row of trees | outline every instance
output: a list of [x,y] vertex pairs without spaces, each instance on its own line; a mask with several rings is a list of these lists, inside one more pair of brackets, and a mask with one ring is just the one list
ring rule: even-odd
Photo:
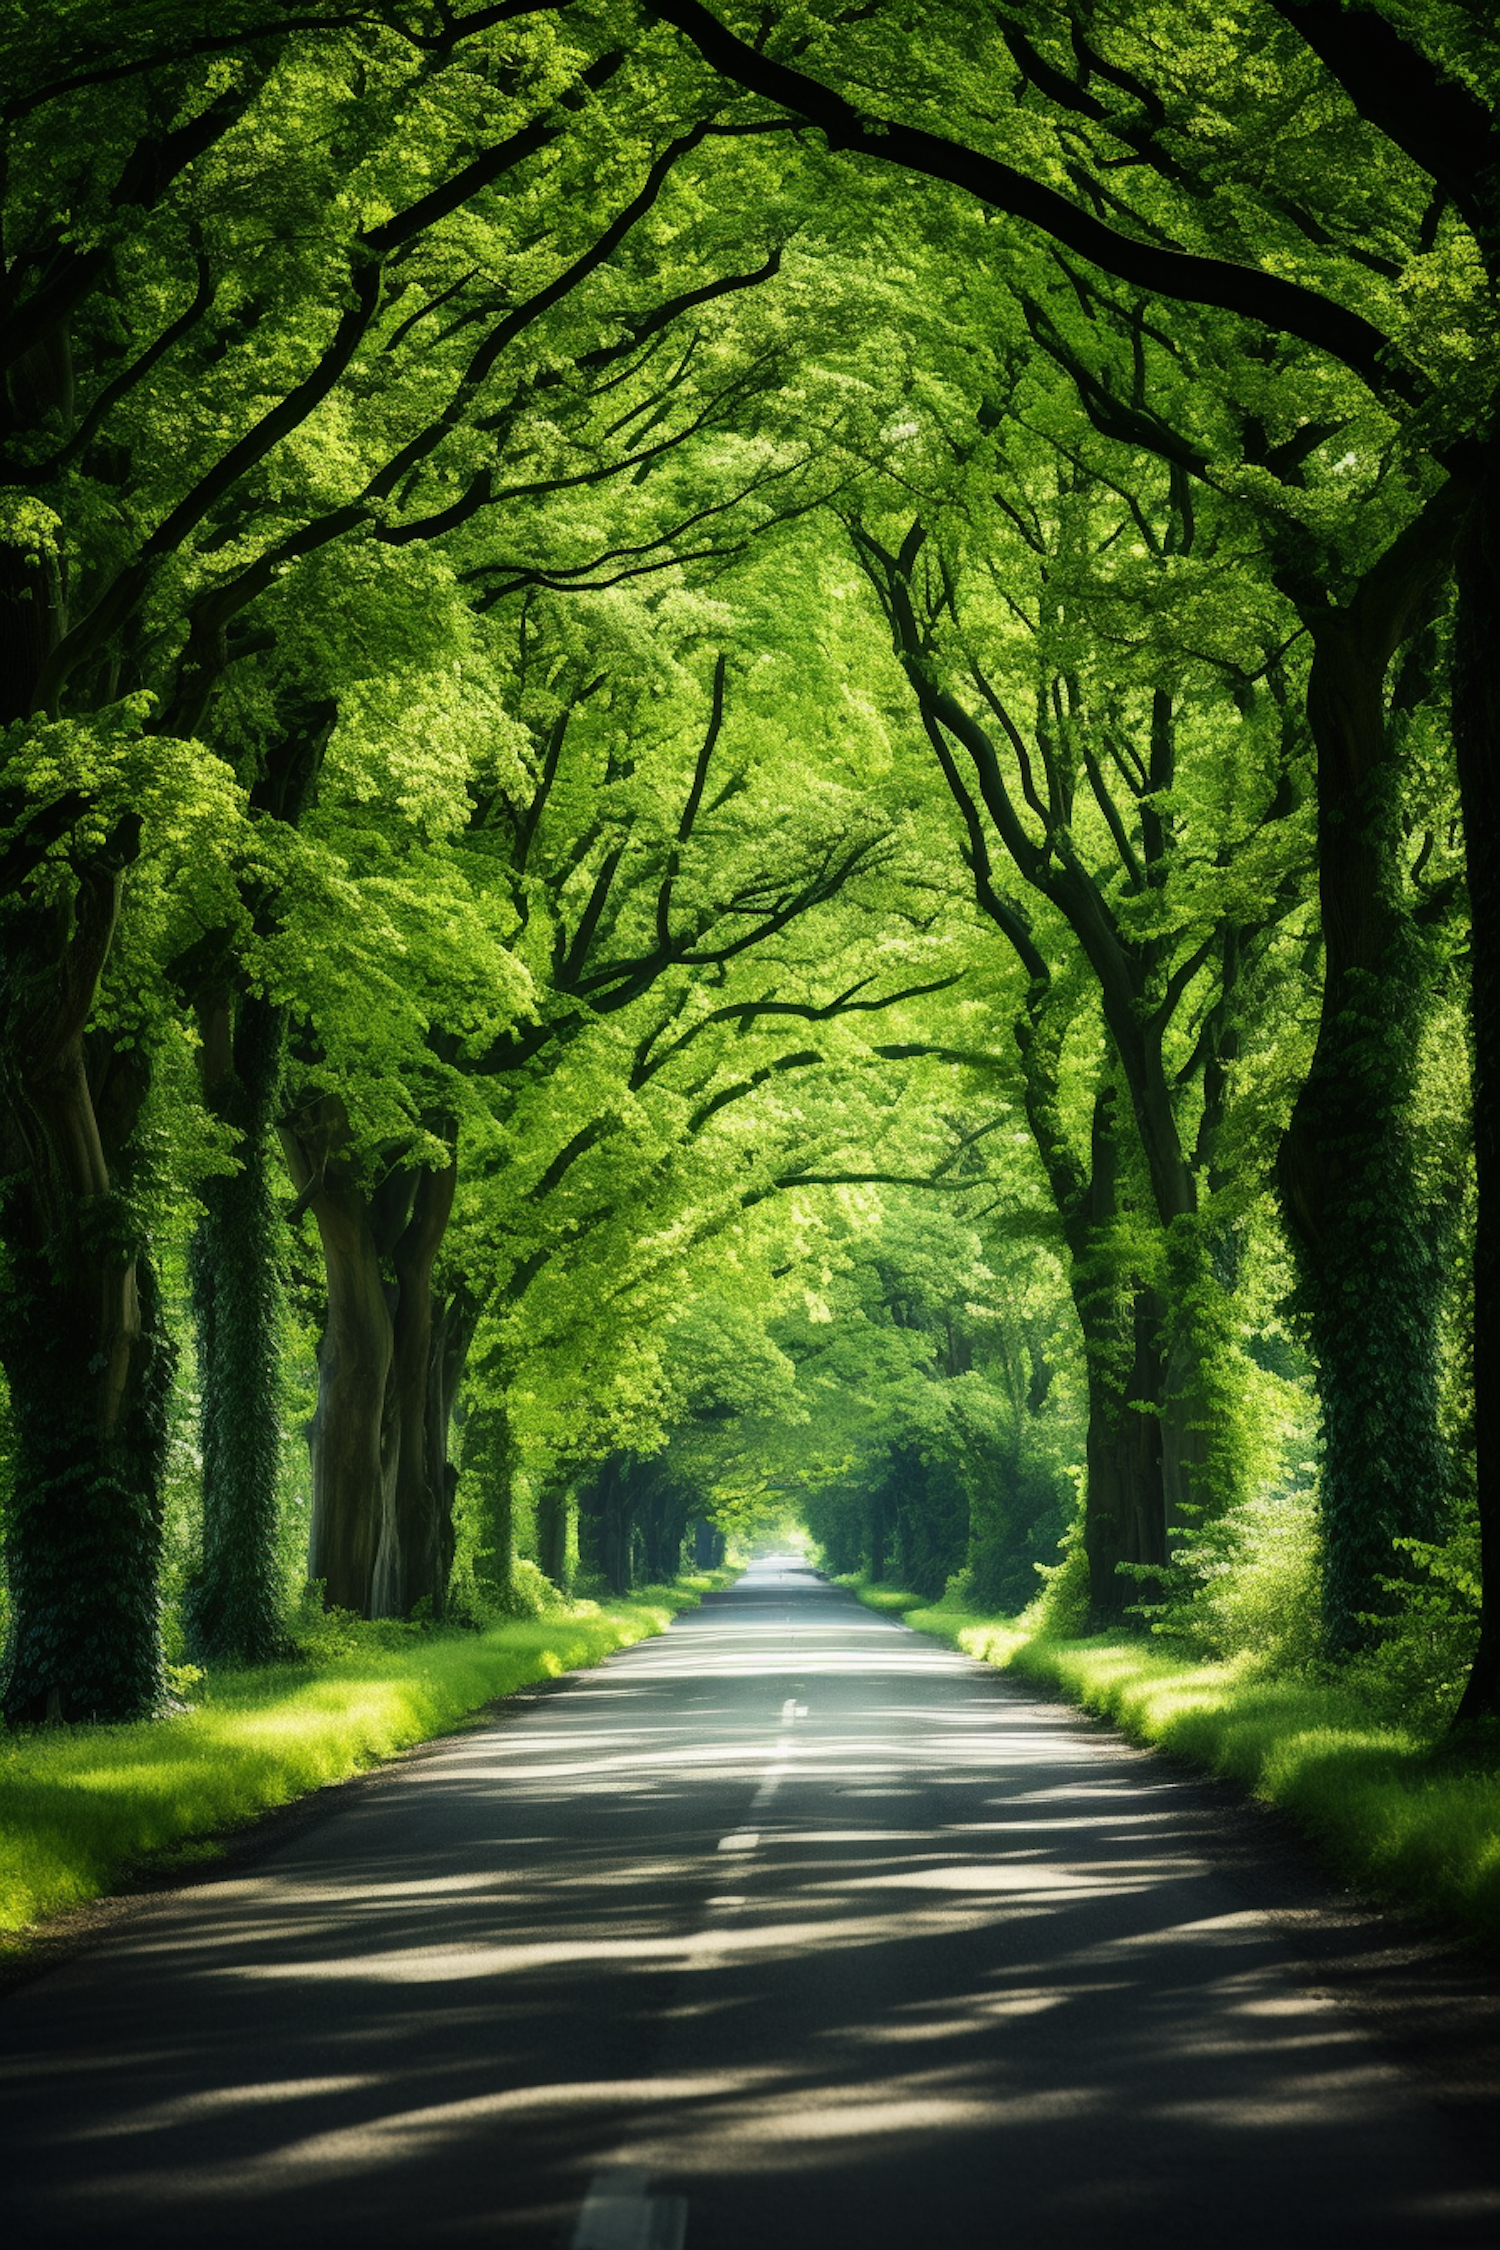
[[[288,1282],[318,1327],[308,1566],[333,1603],[372,1615],[443,1614],[457,1558],[503,1598],[516,1536],[561,1578],[571,1490],[584,1565],[618,1588],[773,1493],[805,1511],[835,1557],[1017,1603],[1081,1490],[1092,1613],[1117,1618],[1200,1523],[1244,1508],[1279,1465],[1285,1382],[1315,1384],[1322,1420],[1322,1619],[1333,1654],[1379,1638],[1419,1547],[1493,1531],[1493,950],[1492,200],[1494,42],[1461,12],[1386,18],[1265,0],[1232,27],[1200,8],[762,9],[751,27],[699,6],[229,7],[214,24],[163,0],[108,28],[81,6],[7,24],[4,988],[0,1003],[12,1720],[152,1708],[179,1298],[189,1296],[202,1418],[202,1525],[187,1617],[196,1649],[259,1659],[280,1644]],[[1499,1685],[1486,1624],[1464,1709],[1490,1711]]]

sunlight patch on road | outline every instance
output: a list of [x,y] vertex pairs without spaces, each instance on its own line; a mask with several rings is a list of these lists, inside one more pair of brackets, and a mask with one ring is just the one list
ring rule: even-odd
[[90,2138],[105,2140],[169,2130],[235,2109],[260,2109],[263,2105],[307,2101],[371,2088],[382,2083],[377,2073],[266,2082],[262,2081],[201,2089],[105,2122]]
[[[776,1919],[737,1928],[613,1938],[578,1935],[550,1940],[406,1950],[318,1961],[247,1964],[207,1973],[222,1982],[293,1981],[424,1985],[474,1980],[583,1963],[696,1964],[697,1956],[708,1955],[710,1967],[726,1954],[763,1955],[819,1948],[883,1945],[983,1928],[991,1917],[981,1912],[934,1907],[903,1909],[900,1913]],[[1028,1905],[1042,1912],[1056,1897],[1043,1885],[1007,1893],[1007,1914]]]

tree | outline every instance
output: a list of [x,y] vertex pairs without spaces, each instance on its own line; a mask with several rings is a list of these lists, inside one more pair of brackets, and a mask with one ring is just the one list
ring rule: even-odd
[[[600,229],[570,188],[571,130],[623,66],[619,52],[590,55],[560,38],[546,8],[481,9],[430,34],[368,12],[319,25],[257,6],[211,34],[170,7],[144,17],[124,51],[102,58],[86,24],[71,19],[57,46],[24,45],[10,112],[7,479],[16,493],[0,583],[10,660],[2,717],[30,728],[11,742],[8,879],[25,883],[42,864],[73,869],[68,897],[19,897],[8,924],[16,997],[5,1015],[15,1181],[7,1211],[33,1338],[42,1337],[62,1385],[56,1416],[23,1445],[28,1496],[13,1531],[21,1644],[36,1628],[40,1686],[23,1648],[11,1685],[13,1715],[34,1714],[46,1700],[121,1715],[150,1705],[155,1664],[150,1595],[118,1619],[118,1692],[102,1642],[75,1681],[64,1629],[34,1606],[67,1569],[46,1551],[81,1551],[69,1523],[79,1493],[154,1475],[152,1443],[125,1425],[152,1408],[161,1343],[141,1317],[153,1297],[119,1200],[130,1105],[101,1114],[79,1047],[142,831],[127,811],[106,834],[85,834],[86,797],[56,788],[37,725],[62,712],[105,728],[123,692],[149,689],[158,737],[200,729],[227,669],[254,649],[239,620],[298,562],[354,535],[396,549],[508,494],[489,464],[515,417],[492,381],[506,349],[605,264],[703,133],[652,148],[653,104],[636,96],[631,112],[644,181]],[[425,192],[408,196],[411,101],[437,80],[445,99],[423,107]],[[10,1369],[15,1410],[24,1423],[40,1396],[18,1357]],[[120,1517],[152,1522],[160,1496],[132,1486]],[[426,325],[442,314],[459,346],[434,353]],[[508,263],[522,287],[498,309],[493,276]],[[101,1387],[82,1372],[98,1361],[113,1370]],[[537,258],[537,216],[555,262]]]
[[[1285,118],[1300,99],[1320,112],[1319,164],[1263,175],[1256,152],[1283,144],[1233,71],[1234,50],[1205,22],[1216,66],[1192,82],[1233,87],[1209,136],[1182,98],[1184,45],[1129,8],[1103,26],[1093,13],[1040,9],[1006,16],[1004,30],[1020,75],[1012,107],[1022,145],[1038,109],[1056,133],[1042,148],[1083,202],[988,152],[988,120],[968,143],[851,101],[819,75],[773,53],[767,24],[753,48],[695,0],[668,0],[657,12],[687,35],[711,69],[765,101],[822,128],[837,149],[954,185],[1141,292],[1258,324],[1269,336],[1300,340],[1347,369],[1405,430],[1413,459],[1446,469],[1452,484],[1419,512],[1346,620],[1322,631],[1312,714],[1320,740],[1323,820],[1342,832],[1322,855],[1330,952],[1322,1039],[1283,1165],[1290,1222],[1301,1224],[1310,1313],[1337,1400],[1329,1435],[1338,1451],[1352,1432],[1355,1458],[1333,1465],[1334,1517],[1345,1519],[1350,1574],[1334,1605],[1335,1636],[1349,1639],[1370,1568],[1356,1521],[1359,1474],[1402,1428],[1412,1397],[1385,1394],[1410,1330],[1388,1288],[1378,1357],[1339,1366],[1340,1324],[1352,1267],[1329,1233],[1354,1238],[1373,1183],[1397,1156],[1383,1100],[1373,1124],[1344,1095],[1350,1064],[1362,1085],[1378,1085],[1390,1049],[1371,1030],[1404,1030],[1396,1001],[1406,969],[1391,931],[1387,792],[1371,784],[1382,678],[1396,645],[1413,627],[1488,474],[1476,437],[1493,423],[1493,364],[1476,252],[1493,257],[1498,147],[1492,109],[1473,85],[1488,66],[1479,41],[1452,61],[1434,24],[1430,47],[1376,15],[1349,16],[1326,0],[1279,2],[1278,80],[1258,97]],[[1490,851],[1480,742],[1488,740],[1477,627],[1466,626],[1464,766],[1470,858]],[[982,84],[976,22],[950,15],[922,27],[920,91]],[[1495,1204],[1487,1165],[1478,1230],[1478,1327],[1493,1330]],[[1500,1684],[1490,1611],[1467,1715],[1494,1708]],[[858,76],[866,84],[892,81],[885,11],[876,11]],[[1441,298],[1453,324],[1440,333],[1391,287],[1404,272]],[[1491,599],[1478,530],[1467,540],[1466,612]],[[1497,1467],[1486,1421],[1479,1442],[1482,1521],[1494,1526]],[[1330,1208],[1318,1202],[1358,1146],[1359,1191]],[[1373,211],[1401,254],[1367,254],[1361,238]],[[1293,463],[1325,440],[1320,416],[1290,442]],[[1410,1254],[1388,1263],[1406,1280],[1428,1260],[1408,1224]],[[1350,309],[1344,297],[1370,298],[1373,274],[1387,326]],[[1476,959],[1488,965],[1496,943],[1488,929],[1475,936]],[[1430,1480],[1434,1459],[1424,1437],[1414,1470]],[[1227,149],[1236,195],[1216,194]],[[1476,1072],[1488,1087],[1495,1061],[1481,1045]],[[1475,1022],[1483,1042],[1494,1011],[1484,996]],[[1380,1283],[1378,1260],[1361,1268],[1361,1290]],[[1350,157],[1332,163],[1330,127]],[[899,85],[911,86],[911,55],[903,54]],[[1327,99],[1329,77],[1353,110]]]

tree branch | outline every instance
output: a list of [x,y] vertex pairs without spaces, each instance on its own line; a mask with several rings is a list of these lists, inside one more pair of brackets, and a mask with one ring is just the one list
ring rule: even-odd
[[1483,175],[1500,157],[1493,120],[1477,97],[1458,80],[1442,75],[1436,65],[1375,9],[1348,10],[1337,0],[1269,0],[1269,4],[1323,62],[1359,113],[1439,185],[1476,236],[1494,216],[1484,208]]
[[723,723],[726,658],[722,652],[715,663],[709,724],[699,751],[691,784],[658,892],[655,921],[658,948],[664,956],[671,952],[670,920],[673,889],[680,870],[682,850],[690,840],[706,783],[710,763]]
[[1425,378],[1401,360],[1389,338],[1361,315],[1296,282],[1224,260],[1140,243],[1081,210],[1065,197],[994,158],[919,128],[862,113],[851,101],[799,70],[760,54],[728,30],[699,0],[655,0],[654,12],[682,32],[713,71],[823,130],[832,150],[866,157],[948,183],[1031,224],[1097,266],[1150,293],[1235,314],[1278,332],[1296,336],[1348,365],[1376,395],[1418,402],[1428,394]]

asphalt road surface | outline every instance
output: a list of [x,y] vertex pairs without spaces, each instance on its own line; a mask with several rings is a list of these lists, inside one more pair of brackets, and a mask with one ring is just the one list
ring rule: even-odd
[[248,1869],[151,1903],[109,1939],[0,2004],[7,2077],[0,2190],[13,2243],[345,2249],[493,2243],[561,2250],[898,2250],[1015,2244],[1034,2250],[1344,2250],[1500,2243],[1495,2177],[1347,2008],[1310,1988],[1278,1920],[1254,1907],[1206,1846],[1201,1790],[1087,1721],[861,1608],[801,1570],[766,1564],[653,1641],[554,1686],[346,1793]]

